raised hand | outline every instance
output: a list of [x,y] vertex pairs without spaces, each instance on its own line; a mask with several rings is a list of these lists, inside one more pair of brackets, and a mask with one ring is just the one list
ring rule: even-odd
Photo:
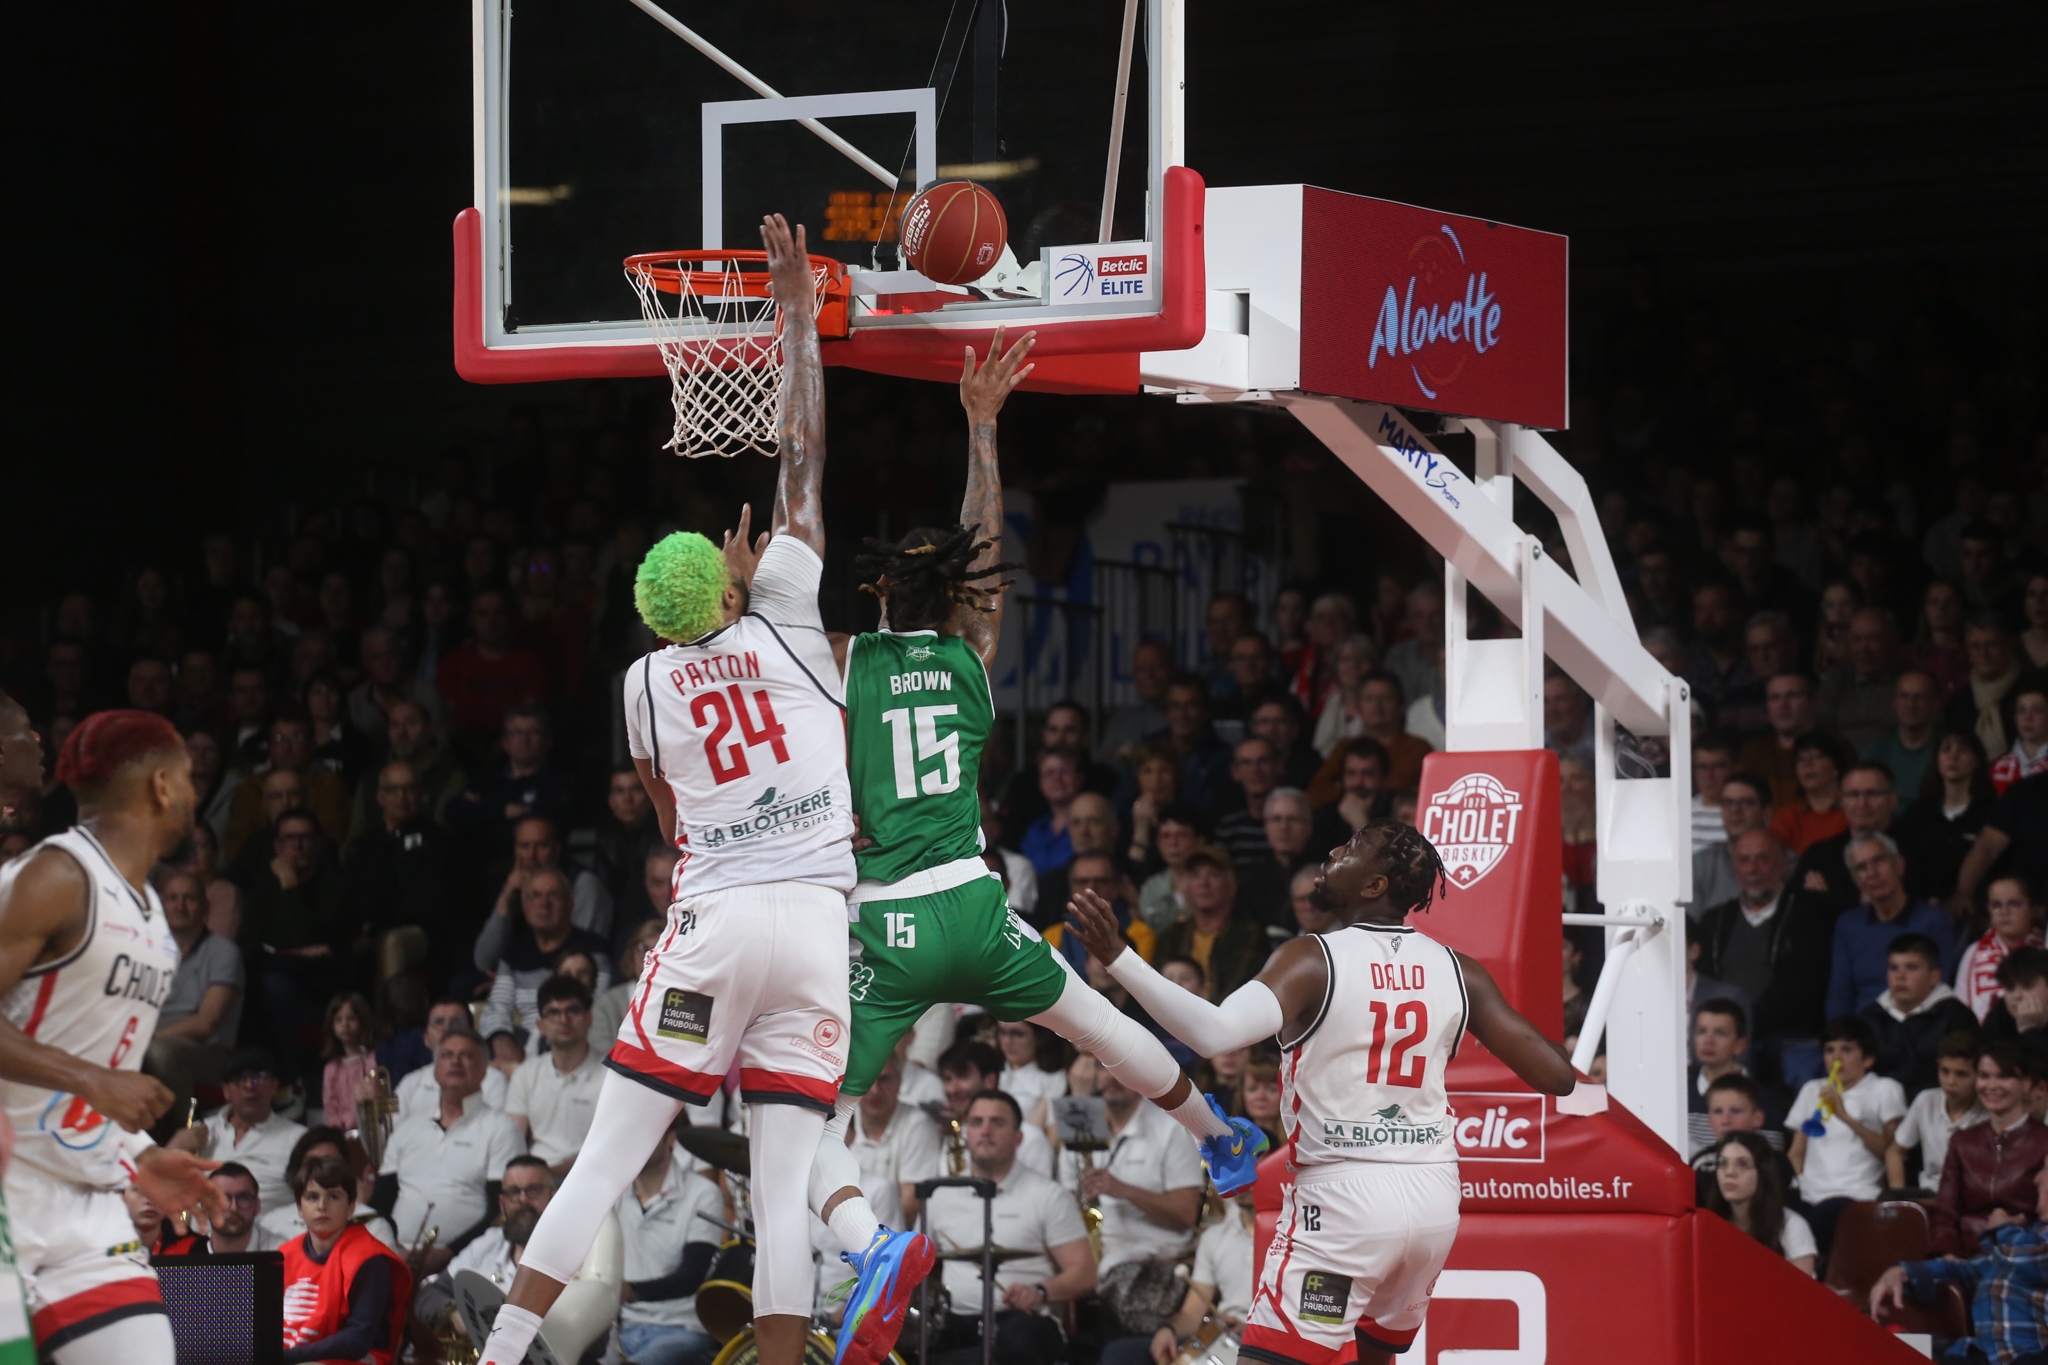
[[1126,947],[1113,907],[1096,892],[1086,889],[1075,890],[1068,906],[1071,921],[1093,959],[1107,967]]
[[761,231],[771,282],[771,291],[785,324],[792,321],[814,322],[816,307],[816,283],[806,250],[805,228],[800,224],[792,231],[782,214],[773,214],[763,219]]
[[744,588],[749,588],[759,560],[770,538],[770,533],[765,531],[750,540],[751,520],[751,504],[743,504],[736,528],[725,533],[722,544],[725,559],[731,579]]
[[1004,330],[1000,325],[992,338],[988,359],[978,365],[973,346],[966,347],[960,387],[961,401],[971,424],[993,423],[1007,397],[1035,367],[1023,362],[1035,343],[1035,332],[1028,332],[1007,352],[1003,350]]
[[210,1224],[226,1210],[225,1195],[207,1175],[222,1163],[203,1159],[189,1152],[165,1147],[150,1147],[137,1158],[134,1185],[159,1209],[182,1212],[196,1208],[202,1210]]

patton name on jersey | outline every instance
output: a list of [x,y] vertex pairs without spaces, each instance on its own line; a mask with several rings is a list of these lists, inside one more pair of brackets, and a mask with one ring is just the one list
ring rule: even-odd
[[1449,1128],[1442,1122],[1419,1124],[1409,1119],[1401,1105],[1392,1104],[1375,1112],[1369,1119],[1357,1120],[1324,1117],[1320,1122],[1322,1141],[1331,1148],[1341,1150],[1361,1150],[1398,1146],[1430,1146],[1444,1141]]
[[773,785],[751,804],[752,813],[742,820],[690,827],[690,842],[714,849],[731,844],[765,840],[809,829],[832,820],[835,814],[830,786],[822,787],[804,796],[784,799]]

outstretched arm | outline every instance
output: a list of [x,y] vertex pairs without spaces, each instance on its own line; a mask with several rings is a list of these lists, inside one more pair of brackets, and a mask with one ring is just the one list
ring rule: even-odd
[[[973,348],[967,346],[960,385],[961,401],[969,422],[969,466],[960,524],[979,528],[977,533],[989,541],[970,566],[973,571],[985,571],[999,561],[1002,536],[1002,496],[997,447],[997,416],[1007,397],[1034,368],[1024,360],[1035,343],[1035,332],[1029,332],[1006,352],[1003,348],[1004,330],[999,326],[992,341],[988,360],[978,366]],[[986,611],[962,605],[955,614],[956,632],[972,646],[986,665],[992,662],[1000,632],[1003,598],[997,594]]]
[[1463,953],[1456,954],[1463,971],[1469,1010],[1467,1029],[1522,1080],[1539,1091],[1560,1096],[1572,1093],[1577,1081],[1565,1049],[1546,1038],[1507,1002],[1486,967]]
[[761,230],[771,278],[771,288],[779,314],[785,363],[781,425],[779,435],[780,465],[771,534],[793,534],[823,559],[825,547],[822,502],[822,480],[826,453],[823,379],[816,323],[816,287],[806,248],[805,228],[800,224],[792,231],[781,214],[764,219]]
[[1318,948],[1299,940],[1285,944],[1273,954],[1259,978],[1245,984],[1219,1004],[1214,1004],[1162,976],[1135,952],[1128,952],[1110,905],[1093,891],[1078,890],[1068,904],[1072,921],[1092,957],[1161,1025],[1201,1056],[1212,1057],[1277,1036],[1295,1012],[1289,1002],[1308,994],[1313,976],[1313,1000],[1320,1004],[1326,971]]

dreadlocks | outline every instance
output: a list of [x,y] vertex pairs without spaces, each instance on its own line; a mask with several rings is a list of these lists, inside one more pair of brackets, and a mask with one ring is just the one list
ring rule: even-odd
[[1411,825],[1389,819],[1371,821],[1359,832],[1373,836],[1383,870],[1388,879],[1388,899],[1411,913],[1428,911],[1436,894],[1448,884],[1440,856],[1430,841]]
[[935,628],[943,624],[960,604],[986,611],[1009,582],[985,583],[1018,566],[1013,564],[995,564],[979,569],[973,567],[976,557],[996,542],[977,539],[978,525],[913,529],[893,544],[872,538],[866,539],[867,552],[856,556],[854,563],[863,590],[887,599],[889,626],[896,630]]

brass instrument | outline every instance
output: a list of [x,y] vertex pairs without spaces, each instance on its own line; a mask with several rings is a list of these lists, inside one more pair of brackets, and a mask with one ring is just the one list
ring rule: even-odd
[[359,1098],[356,1106],[357,1134],[372,1170],[380,1168],[385,1146],[395,1121],[398,1105],[393,1092],[391,1074],[387,1068],[380,1065],[372,1068],[367,1078],[375,1089],[370,1099]]
[[438,1225],[428,1227],[428,1221],[437,1205],[430,1200],[418,1226],[414,1243],[408,1250],[407,1259],[414,1260],[422,1256],[431,1249],[438,1237],[439,1231]]
[[1210,1347],[1226,1330],[1225,1323],[1211,1312],[1205,1314],[1193,1333],[1177,1343],[1177,1352],[1171,1365],[1192,1365],[1201,1360]]
[[477,1365],[481,1354],[481,1344],[472,1340],[463,1324],[459,1308],[452,1304],[434,1328],[434,1338],[441,1351],[445,1365]]
[[949,1117],[946,1122],[945,1139],[949,1176],[960,1176],[965,1173],[967,1162],[961,1121],[956,1117]]
[[1098,1197],[1085,1192],[1084,1172],[1095,1169],[1094,1158],[1096,1153],[1107,1149],[1107,1144],[1094,1141],[1062,1142],[1062,1150],[1078,1153],[1082,1159],[1081,1173],[1076,1176],[1075,1198],[1085,1226],[1093,1254],[1099,1264],[1102,1252],[1102,1227],[1104,1219]]

